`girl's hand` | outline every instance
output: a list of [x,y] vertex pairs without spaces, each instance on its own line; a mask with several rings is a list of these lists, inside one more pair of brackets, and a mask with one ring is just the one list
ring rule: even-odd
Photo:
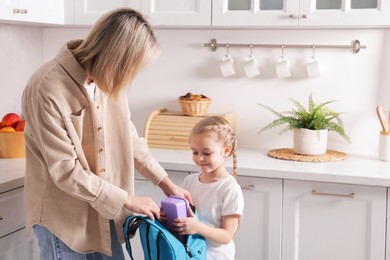
[[124,205],[125,208],[133,212],[146,215],[152,220],[154,221],[154,216],[160,217],[160,209],[159,207],[151,198],[147,197],[133,196],[129,195]]
[[175,219],[173,224],[174,228],[174,231],[179,235],[185,235],[185,234],[189,235],[193,234],[198,233],[198,228],[200,223],[197,219],[194,213],[190,207],[189,206],[188,213],[189,217],[185,218],[179,218]]

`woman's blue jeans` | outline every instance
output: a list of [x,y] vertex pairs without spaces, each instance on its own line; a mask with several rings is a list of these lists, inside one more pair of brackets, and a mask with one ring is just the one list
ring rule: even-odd
[[34,225],[33,229],[38,241],[39,246],[42,260],[60,260],[58,259],[67,260],[108,260],[108,259],[123,260],[124,258],[123,250],[122,248],[116,232],[114,221],[110,219],[111,241],[112,257],[106,255],[102,253],[98,252],[86,254],[81,254],[76,252],[71,249],[57,237],[47,229],[40,225]]

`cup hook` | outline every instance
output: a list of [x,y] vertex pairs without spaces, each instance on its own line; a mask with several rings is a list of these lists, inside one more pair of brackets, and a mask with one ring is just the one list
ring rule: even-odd
[[230,56],[229,51],[229,45],[227,42],[226,47],[226,56]]
[[251,44],[249,45],[250,49],[250,57],[253,57],[253,44]]
[[282,53],[281,58],[284,58],[285,57],[284,52],[285,45],[283,43],[281,46]]
[[312,48],[312,58],[315,59],[315,49],[316,47],[313,43]]

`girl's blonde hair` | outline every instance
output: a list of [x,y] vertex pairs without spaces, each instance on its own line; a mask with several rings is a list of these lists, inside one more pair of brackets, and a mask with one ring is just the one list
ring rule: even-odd
[[115,98],[121,90],[131,83],[137,74],[145,65],[149,64],[156,59],[160,52],[160,47],[151,26],[142,14],[130,8],[119,8],[105,14],[98,20],[80,46],[73,50],[73,54],[76,58],[86,70],[88,75],[92,78],[98,87],[104,92]]
[[224,146],[230,144],[232,145],[232,149],[228,157],[233,155],[233,174],[235,178],[237,175],[237,141],[236,136],[230,123],[224,118],[220,116],[210,116],[212,117],[207,117],[198,122],[193,128],[191,132],[190,137],[194,135],[201,134],[207,134],[211,133],[216,134],[223,143]]

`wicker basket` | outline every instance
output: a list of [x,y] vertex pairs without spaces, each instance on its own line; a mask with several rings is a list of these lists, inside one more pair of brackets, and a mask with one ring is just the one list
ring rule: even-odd
[[25,149],[24,132],[0,132],[0,158],[21,158],[25,157]]
[[202,116],[205,114],[206,114],[209,104],[210,106],[211,100],[212,99],[198,100],[187,100],[179,99],[180,104],[182,109],[183,114],[189,116]]

